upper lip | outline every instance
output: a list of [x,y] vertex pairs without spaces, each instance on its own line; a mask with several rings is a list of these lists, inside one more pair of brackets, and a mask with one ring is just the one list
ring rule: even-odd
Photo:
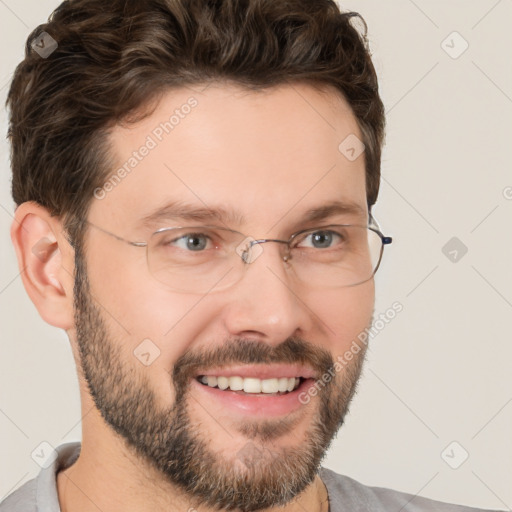
[[280,378],[285,377],[289,378],[294,377],[311,378],[315,378],[316,372],[310,367],[298,364],[254,364],[252,365],[240,365],[225,367],[210,368],[200,371],[196,376],[220,376],[231,377],[238,376],[244,378],[256,378],[261,379]]

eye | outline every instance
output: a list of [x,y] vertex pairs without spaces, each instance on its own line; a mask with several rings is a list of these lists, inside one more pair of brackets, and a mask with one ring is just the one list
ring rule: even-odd
[[169,241],[165,243],[170,246],[175,246],[181,249],[189,251],[199,252],[205,249],[209,248],[208,243],[213,244],[209,236],[205,234],[201,233],[188,233]]
[[311,247],[317,249],[323,249],[330,248],[344,240],[343,237],[338,233],[334,231],[330,230],[319,230],[317,231],[311,232],[304,235],[301,239],[297,245],[297,247]]

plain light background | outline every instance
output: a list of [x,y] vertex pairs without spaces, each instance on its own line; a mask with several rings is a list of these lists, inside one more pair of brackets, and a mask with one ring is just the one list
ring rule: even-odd
[[[374,212],[385,234],[395,237],[377,276],[376,315],[398,300],[404,309],[372,339],[366,368],[348,417],[323,465],[371,485],[388,487],[449,502],[503,510],[512,508],[512,343],[510,325],[512,314],[512,174],[509,154],[512,143],[512,1],[356,0],[341,2],[344,8],[360,12],[366,20],[387,113],[387,135],[380,197]],[[80,410],[75,368],[65,333],[43,323],[24,291],[9,236],[13,210],[10,188],[9,150],[3,136],[0,140],[0,234],[1,238],[0,305],[1,345],[0,368],[0,499],[40,472],[30,453],[45,440],[53,446],[80,439]],[[15,65],[21,60],[27,35],[59,4],[52,0],[0,0],[0,99],[3,105]],[[6,134],[6,111],[0,110],[1,133]]]

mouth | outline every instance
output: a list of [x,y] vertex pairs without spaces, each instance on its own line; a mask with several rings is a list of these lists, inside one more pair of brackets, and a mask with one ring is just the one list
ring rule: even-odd
[[295,365],[263,365],[243,365],[235,367],[211,369],[200,372],[196,377],[192,379],[194,389],[202,396],[212,405],[219,407],[218,411],[230,410],[241,415],[261,418],[279,417],[300,409],[306,405],[301,399],[302,394],[315,384],[315,373],[311,368]]

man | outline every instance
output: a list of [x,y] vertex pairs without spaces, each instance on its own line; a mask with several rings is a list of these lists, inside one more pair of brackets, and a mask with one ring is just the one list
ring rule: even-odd
[[72,0],[61,5],[49,20],[30,35],[25,59],[16,70],[9,95],[14,197],[17,207],[11,232],[25,288],[45,322],[67,331],[78,368],[82,411],[82,442],[60,446],[54,462],[2,502],[0,511],[155,511],[272,510],[293,511],[406,510],[474,510],[384,489],[369,487],[321,467],[322,458],[346,415],[367,351],[359,335],[371,324],[375,294],[373,277],[390,238],[383,235],[370,213],[378,195],[384,124],[383,108],[365,39],[351,26],[352,13],[341,13],[331,0],[251,1],[160,0],[128,1]]

